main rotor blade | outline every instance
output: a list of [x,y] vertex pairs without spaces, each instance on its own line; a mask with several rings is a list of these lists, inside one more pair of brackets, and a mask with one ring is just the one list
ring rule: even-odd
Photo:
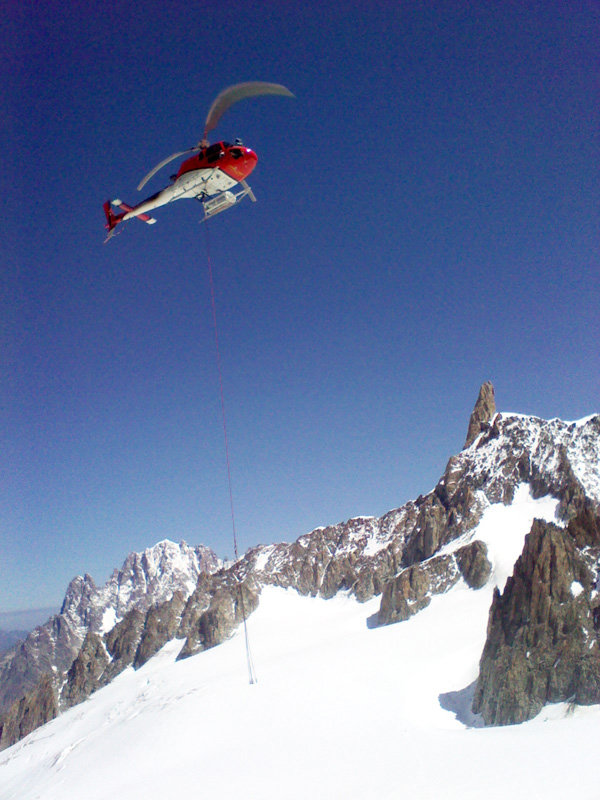
[[214,101],[209,110],[205,125],[204,138],[206,139],[208,133],[214,129],[225,112],[235,103],[242,99],[249,97],[260,95],[279,95],[293,97],[295,96],[285,87],[279,84],[260,82],[247,82],[234,85],[227,88],[220,93]]
[[148,181],[152,178],[154,174],[171,161],[179,157],[190,153],[200,151],[199,145],[186,150],[175,153],[164,159],[147,174],[138,186],[136,190],[140,191]]

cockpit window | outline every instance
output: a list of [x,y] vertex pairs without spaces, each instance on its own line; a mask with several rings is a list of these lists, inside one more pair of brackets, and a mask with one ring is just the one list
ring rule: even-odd
[[208,147],[205,154],[208,162],[211,163],[219,159],[223,154],[222,143],[218,143]]

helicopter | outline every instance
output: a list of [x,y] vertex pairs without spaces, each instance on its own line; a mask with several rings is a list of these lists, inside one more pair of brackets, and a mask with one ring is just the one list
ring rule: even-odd
[[[120,199],[107,200],[103,205],[106,221],[107,241],[114,235],[117,225],[135,217],[149,224],[153,224],[157,221],[148,212],[179,199],[189,198],[198,200],[203,204],[204,214],[202,222],[236,204],[247,195],[253,203],[257,201],[246,179],[257,165],[258,157],[254,151],[244,146],[239,138],[233,143],[221,141],[211,145],[207,140],[208,133],[215,128],[223,115],[232,105],[242,99],[259,95],[271,95],[294,96],[287,88],[279,84],[260,82],[247,82],[228,87],[219,94],[210,107],[205,124],[203,138],[199,143],[185,150],[177,152],[164,159],[151,170],[138,185],[137,190],[141,191],[148,181],[161,169],[176,158],[194,153],[181,163],[177,173],[171,176],[171,184],[132,207]],[[121,213],[114,214],[111,206],[121,209]]]

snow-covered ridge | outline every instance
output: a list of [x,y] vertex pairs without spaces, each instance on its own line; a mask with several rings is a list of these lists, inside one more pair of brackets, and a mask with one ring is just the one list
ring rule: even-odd
[[[519,484],[535,484],[536,496],[547,495],[550,503],[554,503],[567,482],[567,472],[579,482],[586,497],[600,504],[600,415],[591,415],[575,422],[566,422],[560,419],[546,420],[532,415],[497,413],[486,430],[481,433],[469,447],[450,459],[445,473],[434,490],[424,497],[447,494],[446,500],[468,487],[476,494],[475,505],[481,514],[490,505],[499,502],[510,503]],[[342,558],[350,555],[355,558],[369,560],[376,558],[420,528],[418,505],[412,501],[380,518],[361,516],[333,526],[321,526],[299,537],[295,543],[259,546],[250,551],[248,560],[261,577],[279,571],[299,549],[309,554],[318,540],[323,540],[329,558]],[[463,519],[464,526],[469,527],[469,519]],[[474,515],[471,527],[478,521]]]
[[[258,546],[248,551],[238,563],[241,574],[254,576],[259,583],[293,587],[304,594],[321,594],[332,597],[340,588],[352,588],[360,573],[373,568],[390,569],[385,565],[394,559],[403,540],[404,533],[410,529],[415,513],[414,504],[410,503],[381,517],[361,516],[331,526],[321,526],[301,536],[293,543],[282,543]],[[348,574],[347,579],[334,576],[340,565]],[[365,593],[370,597],[374,591],[370,590]]]
[[[513,417],[526,420],[531,419],[538,419],[552,423],[558,423],[569,426],[583,427],[589,422],[599,416],[598,414],[591,414],[577,420],[563,420],[560,418],[556,417],[549,420],[544,420],[538,417],[517,412],[509,412],[505,411],[501,413],[501,417]],[[500,415],[499,412],[496,417]]]
[[[531,415],[497,413],[471,445],[449,460],[445,473],[431,492],[380,517],[360,516],[329,526],[321,526],[301,536],[295,542],[256,546],[239,561],[244,574],[253,573],[259,582],[295,586],[303,592],[330,596],[340,588],[357,587],[361,574],[378,572],[383,581],[401,569],[404,546],[416,535],[427,536],[432,525],[438,528],[441,540],[426,555],[432,555],[447,544],[452,550],[473,539],[470,534],[487,508],[496,504],[527,503],[545,497],[546,504],[543,518],[561,522],[561,515],[570,513],[569,509],[559,507],[559,500],[573,480],[579,482],[583,495],[600,504],[600,415],[592,415],[576,422],[565,422],[559,419],[545,420]],[[344,573],[337,583],[328,579],[336,570]],[[363,600],[371,595],[368,589],[363,592]]]
[[[235,606],[235,593],[241,580],[257,602],[260,594],[268,586],[295,589],[299,594],[328,599],[347,591],[363,603],[383,595],[392,581],[413,565],[473,543],[477,528],[489,550],[495,546],[494,515],[509,507],[518,515],[526,507],[529,526],[534,514],[545,519],[566,520],[582,500],[600,501],[600,415],[573,423],[521,415],[495,414],[470,445],[450,459],[444,473],[434,490],[380,517],[358,516],[335,525],[321,526],[292,542],[256,546],[235,562],[223,565],[205,548],[164,541],[141,553],[132,553],[101,588],[88,575],[76,577],[70,584],[61,614],[29,644],[44,655],[38,674],[49,668],[68,669],[88,631],[105,636],[133,607],[143,612],[150,607],[170,601],[175,591],[184,598],[192,597],[178,636],[187,637],[182,653],[188,657],[199,650],[210,625],[210,648],[225,640],[234,628],[218,627]],[[495,582],[502,588],[522,547],[525,527],[519,526],[495,574]],[[214,578],[197,585],[200,572],[218,570]],[[207,611],[206,626],[198,627],[198,618]],[[207,609],[214,599],[217,604],[211,617]],[[179,605],[172,618],[182,613]]]
[[475,481],[489,475],[499,479],[506,477],[506,465],[511,461],[527,458],[529,470],[541,480],[555,485],[557,475],[568,466],[580,483],[586,495],[600,504],[600,414],[592,415],[575,422],[566,422],[559,419],[546,420],[533,416],[500,413],[495,416],[488,430],[482,432],[468,448],[453,458],[454,466],[470,473]]
[[121,569],[116,569],[104,585],[97,587],[91,575],[77,576],[69,583],[60,613],[30,633],[21,646],[3,655],[0,661],[0,710],[8,707],[36,685],[40,677],[50,669],[67,670],[76,656],[88,632],[104,635],[133,608],[145,612],[152,606],[170,600],[176,591],[187,597],[193,592],[201,572],[212,572],[222,565],[211,549],[201,545],[193,547],[183,541],[178,544],[166,539],[141,552],[134,552],[127,556]]
[[61,612],[78,629],[95,632],[107,632],[107,623],[113,618],[115,623],[134,607],[142,611],[170,599],[176,590],[188,597],[193,592],[201,571],[211,572],[219,567],[220,563],[212,551],[203,546],[192,547],[184,541],[178,544],[169,540],[164,540],[141,552],[133,552],[127,556],[121,569],[116,569],[104,585],[98,588],[89,575],[75,577],[67,589]]

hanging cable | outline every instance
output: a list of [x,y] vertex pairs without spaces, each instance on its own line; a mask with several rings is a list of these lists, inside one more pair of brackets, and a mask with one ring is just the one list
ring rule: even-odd
[[[239,561],[233,497],[229,451],[226,418],[222,372],[216,310],[216,306],[210,246],[208,221],[206,220],[204,227],[206,232],[206,240],[207,258],[210,288],[217,363],[218,370],[225,449],[227,470],[234,549],[235,561]],[[250,648],[242,586],[241,582],[238,578],[238,593],[240,606],[242,613],[245,642],[249,681],[251,685],[258,682],[254,668]]]

